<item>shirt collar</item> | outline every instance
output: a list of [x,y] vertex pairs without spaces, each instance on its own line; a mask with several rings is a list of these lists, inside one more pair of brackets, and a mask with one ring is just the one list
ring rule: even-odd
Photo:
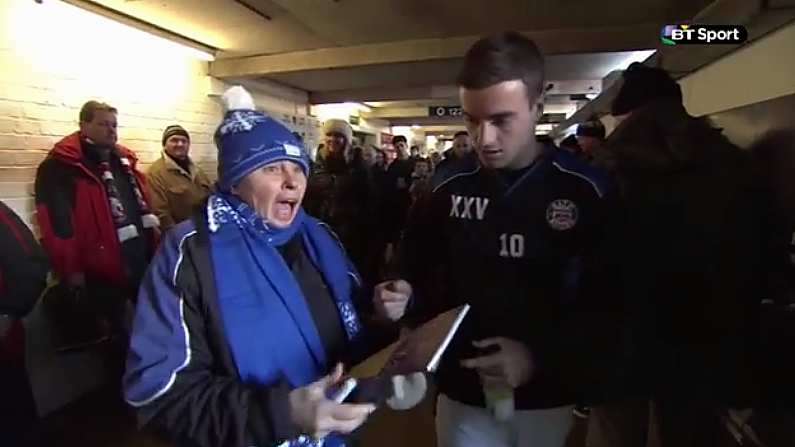
[[162,156],[164,160],[167,169],[176,171],[181,173],[186,176],[192,180],[196,177],[196,169],[194,164],[190,159],[188,164],[189,170],[187,171],[184,169],[166,153],[162,151]]

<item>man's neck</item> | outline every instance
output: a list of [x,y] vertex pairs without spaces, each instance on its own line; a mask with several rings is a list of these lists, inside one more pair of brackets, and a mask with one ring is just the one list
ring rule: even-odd
[[189,173],[190,171],[191,161],[189,157],[179,158],[172,155],[167,152],[165,152],[166,155],[180,167],[184,170]]
[[181,163],[190,163],[190,159],[188,156],[184,157],[178,157],[171,154],[167,152],[165,152],[170,158],[176,162]]
[[112,147],[103,146],[96,143],[88,137],[83,137],[83,141],[82,148],[85,156],[95,161],[95,162],[108,161],[112,151]]
[[80,130],[79,135],[80,140],[96,147],[108,148],[112,148],[111,149],[116,147],[116,143],[108,144],[103,144],[95,141],[89,137],[81,131]]
[[508,170],[521,170],[533,165],[536,161],[543,153],[544,145],[533,138],[530,141],[522,156],[514,165],[505,167]]

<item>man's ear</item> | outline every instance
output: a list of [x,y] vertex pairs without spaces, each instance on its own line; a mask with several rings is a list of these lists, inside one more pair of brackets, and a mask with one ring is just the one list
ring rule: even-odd
[[541,116],[543,115],[544,103],[544,94],[542,93],[535,98],[530,102],[531,111],[535,108],[534,112],[536,115],[536,121],[540,120]]
[[537,120],[541,120],[540,119],[544,112],[544,104],[545,94],[540,94],[536,101],[536,106]]

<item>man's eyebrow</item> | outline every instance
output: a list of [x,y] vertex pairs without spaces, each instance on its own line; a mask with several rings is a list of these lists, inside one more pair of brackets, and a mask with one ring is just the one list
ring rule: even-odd
[[[487,117],[488,120],[497,120],[504,119],[512,117],[516,115],[516,112],[510,111],[506,111],[504,112],[500,112],[492,114]],[[463,112],[464,116],[471,119],[473,116],[467,112]]]

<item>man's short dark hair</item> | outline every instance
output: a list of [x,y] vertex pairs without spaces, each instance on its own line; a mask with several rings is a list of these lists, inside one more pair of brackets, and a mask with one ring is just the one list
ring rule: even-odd
[[100,111],[110,112],[116,114],[118,113],[117,109],[105,103],[97,101],[91,100],[84,104],[81,108],[79,115],[80,122],[91,122],[94,118],[96,113]]
[[670,75],[667,71],[654,67],[650,67],[638,62],[633,62],[622,74],[623,82],[611,106],[611,114],[615,116],[623,115],[656,100],[671,100],[681,104],[683,99],[680,85]]
[[568,148],[577,152],[581,152],[582,150],[580,147],[575,135],[571,134],[566,137],[560,142],[559,147],[562,148]]
[[454,139],[460,136],[464,136],[469,137],[469,135],[467,131],[459,131],[454,134],[453,139]]
[[463,66],[457,78],[458,85],[468,89],[483,89],[504,82],[519,79],[524,83],[529,98],[534,98],[542,93],[544,84],[544,59],[534,42],[517,32],[509,31],[483,38],[476,42],[466,53]]
[[392,140],[392,144],[394,145],[401,141],[407,144],[408,144],[407,139],[405,136],[401,135],[396,135],[398,136],[394,136]]
[[604,126],[601,121],[596,118],[591,118],[591,119],[579,124],[576,131],[576,135],[579,136],[593,137],[602,140],[604,139],[606,134],[606,130]]

